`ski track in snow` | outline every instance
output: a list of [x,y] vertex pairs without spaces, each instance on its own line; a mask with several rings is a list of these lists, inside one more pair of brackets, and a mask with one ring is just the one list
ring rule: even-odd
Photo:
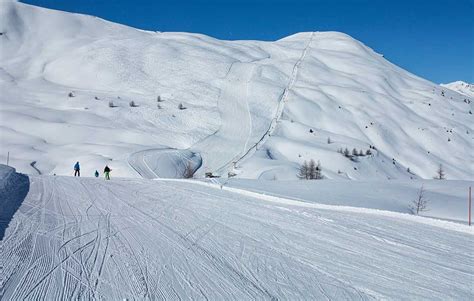
[[250,139],[252,132],[251,122],[252,123],[247,100],[248,94],[248,86],[252,78],[256,65],[255,61],[250,63],[251,67],[250,69],[247,63],[233,62],[220,88],[220,93],[218,102],[218,106],[222,122],[218,131],[190,148],[202,154],[204,163],[204,172],[209,171],[221,173],[225,172],[226,167],[231,164],[240,153],[246,150],[247,145]]
[[[472,170],[464,163],[474,159],[467,151],[472,144],[472,85],[460,82],[448,84],[454,91],[423,79],[391,63],[368,46],[341,32],[302,32],[274,41],[225,41],[199,34],[143,31],[90,16],[51,10],[14,1],[0,1],[0,26],[2,45],[0,68],[0,132],[2,149],[0,161],[8,160],[22,173],[35,172],[30,163],[37,160],[36,167],[44,174],[70,175],[72,160],[83,161],[83,175],[93,175],[97,168],[110,163],[116,177],[137,177],[137,170],[152,168],[152,172],[141,170],[145,177],[163,177],[152,159],[165,160],[169,155],[156,150],[160,148],[180,149],[186,159],[189,153],[201,154],[202,166],[196,174],[200,177],[207,171],[224,177],[229,170],[241,178],[294,180],[298,165],[311,159],[320,160],[326,179],[431,179],[441,163],[449,180],[472,179]],[[376,156],[358,156],[358,160],[347,160],[337,152],[346,148],[366,152],[371,146],[377,148]],[[183,164],[174,161],[164,164],[171,168],[174,163],[180,170],[165,170],[164,174],[178,175]],[[186,106],[186,110],[179,109],[180,102]]]
[[[210,171],[216,174],[224,175],[240,162],[253,155],[256,150],[263,145],[275,130],[283,112],[289,94],[297,79],[298,70],[308,51],[315,33],[312,33],[300,57],[295,64],[288,84],[281,95],[272,120],[267,130],[256,143],[249,148],[252,132],[252,120],[247,99],[249,91],[248,87],[258,61],[248,63],[234,62],[230,65],[229,70],[222,82],[217,106],[220,114],[221,125],[217,132],[213,133],[189,148],[191,150],[200,154],[203,159],[203,168],[197,171],[202,175]],[[158,169],[150,168],[146,157],[158,158],[168,154],[159,149],[149,149],[132,154],[129,159],[129,163],[142,177],[150,179],[160,177]],[[263,62],[269,58],[262,58]],[[248,68],[249,63],[253,68]]]
[[257,151],[259,147],[263,146],[268,138],[273,134],[276,129],[279,122],[283,114],[289,93],[293,87],[297,79],[298,70],[305,57],[307,53],[310,48],[314,35],[313,31],[303,51],[301,56],[294,66],[288,86],[285,88],[279,101],[275,116],[272,120],[268,130],[264,134],[260,140],[254,145],[251,148],[247,149],[245,153],[235,160],[235,167],[238,163],[242,163],[246,159],[250,157]]
[[2,299],[144,299],[268,299],[355,300],[394,299],[467,300],[472,298],[474,275],[473,235],[423,224],[409,219],[332,209],[304,207],[295,203],[269,202],[247,195],[181,181],[112,180],[41,176],[32,176],[29,194],[13,218],[2,242],[2,258],[8,258],[4,266],[1,293]]
[[[208,136],[182,152],[193,152],[197,153],[202,157],[202,161],[197,164],[201,167],[202,162],[205,171],[215,171],[223,169],[242,153],[246,150],[251,134],[251,118],[247,102],[248,86],[255,67],[252,62],[250,69],[247,63],[235,62],[230,65],[229,70],[225,77],[221,81],[220,92],[217,106],[220,114],[220,119],[226,121],[221,123],[220,128],[214,133]],[[169,158],[170,150],[166,150],[155,148],[136,152],[129,156],[129,165],[143,177],[149,179],[161,177],[165,174],[175,173],[178,178],[180,173],[178,168],[174,171],[167,170],[164,172],[159,168],[160,166],[151,167],[156,161],[161,160],[171,159],[175,166],[186,164],[190,160],[185,156],[179,154],[180,150],[172,150],[177,155],[173,158]],[[242,91],[245,91],[244,95],[240,97]],[[205,173],[201,170],[202,175]]]
[[193,153],[189,151],[165,148],[156,148],[154,149],[147,149],[133,153],[129,156],[128,161],[129,165],[143,178],[149,179],[160,178],[182,178],[188,163],[191,167],[195,171],[201,167],[202,161],[200,154]]

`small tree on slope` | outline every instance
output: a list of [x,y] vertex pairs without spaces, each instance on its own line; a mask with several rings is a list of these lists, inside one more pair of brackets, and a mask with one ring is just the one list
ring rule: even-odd
[[436,176],[435,175],[434,179],[442,180],[446,179],[445,171],[444,170],[442,164],[439,164],[439,165]]
[[303,179],[309,179],[310,175],[308,162],[305,160],[303,164],[300,166],[299,171],[297,175],[298,178]]
[[323,179],[321,163],[318,161],[317,165],[313,159],[312,158],[309,162],[305,161],[304,162],[299,169],[298,178],[307,180],[322,179]]
[[311,179],[314,179],[316,175],[316,164],[314,160],[312,158],[309,162],[308,171],[308,175],[309,177],[307,178]]
[[353,148],[352,153],[353,156],[358,156],[358,152],[356,148]]
[[346,147],[343,153],[344,155],[344,156],[349,158],[350,156],[350,152],[348,148]]
[[410,211],[414,214],[418,215],[420,213],[424,211],[428,211],[427,207],[428,203],[429,200],[425,198],[425,193],[424,186],[422,185],[418,193],[418,195],[416,199],[412,201],[412,202],[409,207]]
[[[314,179],[319,180],[324,178],[324,176],[322,174],[322,169],[320,161],[319,160],[316,166],[314,166],[314,170],[312,170],[312,179]],[[313,162],[314,165],[314,160],[312,160]]]

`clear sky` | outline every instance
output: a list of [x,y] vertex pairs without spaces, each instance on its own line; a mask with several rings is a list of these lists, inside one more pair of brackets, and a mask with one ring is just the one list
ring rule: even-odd
[[242,39],[275,40],[294,33],[304,31],[340,31],[349,34],[385,56],[390,61],[414,73],[437,83],[445,83],[458,80],[474,83],[474,0],[385,0],[293,0],[239,0],[119,0],[22,0],[22,2],[55,9],[94,15],[115,22],[125,24],[142,29],[160,31],[179,31],[201,33],[221,39]]

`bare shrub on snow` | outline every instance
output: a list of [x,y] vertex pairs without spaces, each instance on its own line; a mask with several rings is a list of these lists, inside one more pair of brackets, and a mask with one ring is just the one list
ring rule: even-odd
[[424,211],[428,211],[428,204],[429,200],[425,198],[425,194],[424,185],[422,185],[419,191],[416,199],[412,201],[409,207],[410,210],[412,214],[416,214],[417,215],[422,212]]
[[188,162],[186,165],[185,169],[183,173],[183,178],[188,178],[186,179],[193,178],[194,174],[194,168],[192,166],[191,162]]
[[300,166],[299,171],[297,175],[298,178],[308,180],[312,180],[323,179],[321,163],[318,161],[317,165],[313,159],[312,158],[309,162],[309,163],[305,160],[303,164]]
[[445,172],[443,168],[442,164],[439,164],[439,166],[437,170],[436,175],[434,178],[435,179],[441,180],[445,180],[446,178]]

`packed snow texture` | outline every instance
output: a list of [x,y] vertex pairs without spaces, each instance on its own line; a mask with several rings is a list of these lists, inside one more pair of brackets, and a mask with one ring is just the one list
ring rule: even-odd
[[251,196],[241,191],[232,192],[212,184],[179,180],[163,180],[155,181],[134,179],[105,181],[101,179],[54,176],[31,176],[29,193],[12,219],[1,242],[2,276],[0,280],[0,297],[5,300],[34,299],[42,300],[65,299],[208,299],[212,300],[243,299],[369,300],[382,299],[471,300],[473,295],[474,267],[474,245],[472,229],[465,225],[397,213],[390,213],[360,208],[350,211],[342,207],[318,208],[317,204],[255,194]]
[[[74,162],[81,161],[83,176],[91,176],[108,164],[115,175],[133,177],[144,175],[177,175],[180,171],[163,169],[183,166],[183,162],[164,162],[163,149],[176,150],[170,159],[183,158],[189,163],[189,154],[196,154],[197,177],[209,172],[226,176],[229,171],[242,178],[295,179],[298,166],[305,160],[321,160],[324,177],[332,179],[385,179],[432,178],[439,164],[443,164],[448,179],[473,179],[473,151],[472,102],[466,103],[465,96],[420,78],[390,63],[381,55],[345,34],[336,32],[299,33],[274,42],[250,41],[223,41],[199,34],[144,31],[116,24],[94,17],[51,10],[9,1],[0,1],[0,128],[1,162],[5,162],[9,151],[12,164],[23,173],[71,175]],[[345,148],[365,151],[375,145],[371,155],[346,158],[337,151]],[[158,158],[163,164],[150,164],[143,156]]]

